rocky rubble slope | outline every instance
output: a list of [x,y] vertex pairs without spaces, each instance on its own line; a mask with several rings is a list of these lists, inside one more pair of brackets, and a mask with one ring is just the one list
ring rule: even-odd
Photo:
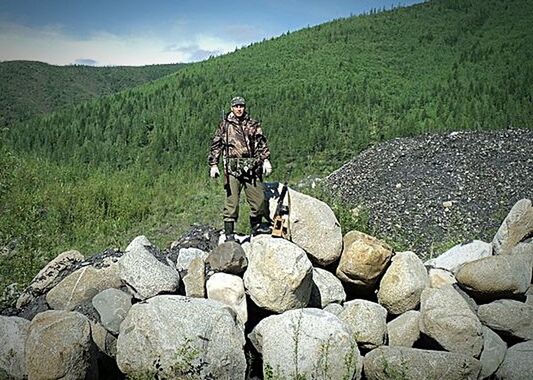
[[326,178],[326,188],[332,188],[351,208],[368,213],[370,233],[400,244],[402,248],[413,250],[419,255],[425,257],[448,245],[475,238],[490,240],[506,213],[517,200],[524,198],[531,198],[533,186],[533,130],[513,130],[457,132],[391,140],[366,150]]

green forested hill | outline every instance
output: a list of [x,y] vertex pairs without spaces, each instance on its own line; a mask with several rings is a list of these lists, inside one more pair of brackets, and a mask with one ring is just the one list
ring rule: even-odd
[[[185,163],[197,170],[203,164],[206,147],[220,110],[232,95],[238,93],[249,99],[253,113],[262,120],[272,143],[276,160],[307,162],[323,159],[332,166],[351,156],[371,141],[434,130],[441,130],[527,126],[533,118],[531,103],[533,83],[533,34],[530,25],[533,15],[533,3],[523,0],[506,1],[440,0],[402,9],[335,21],[257,44],[228,55],[190,66],[157,82],[107,98],[84,104],[16,129],[13,140],[17,149],[33,151],[53,160],[70,160],[121,167],[141,158],[168,168],[175,168]],[[120,156],[109,153],[121,149]]]
[[69,66],[56,66],[34,61],[6,61],[0,63],[0,127],[8,126],[18,121],[24,120],[92,99],[98,96],[109,95],[122,90],[136,86],[172,73],[185,66],[184,64],[153,65],[137,67],[111,67]]
[[41,264],[62,249],[77,248],[87,254],[111,245],[122,246],[141,232],[163,246],[192,222],[207,222],[220,226],[221,185],[207,178],[206,156],[210,140],[221,111],[233,95],[240,94],[247,98],[251,113],[262,121],[273,152],[274,179],[286,179],[289,165],[293,168],[291,182],[309,175],[325,174],[369,145],[390,138],[430,132],[468,129],[531,128],[533,117],[533,32],[530,26],[533,15],[533,2],[526,0],[434,0],[415,6],[334,21],[252,45],[229,54],[185,67],[173,74],[140,87],[78,105],[39,119],[31,120],[6,131],[4,149],[0,165],[0,207],[4,217],[0,219],[0,249],[29,257],[33,265],[21,268],[18,277],[26,281]]

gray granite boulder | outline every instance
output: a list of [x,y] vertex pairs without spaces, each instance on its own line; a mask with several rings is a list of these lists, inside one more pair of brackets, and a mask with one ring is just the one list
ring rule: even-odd
[[240,323],[244,325],[248,319],[246,296],[243,281],[241,278],[235,275],[224,273],[214,273],[209,279],[206,284],[208,298],[225,304],[231,307],[235,312]]
[[388,341],[389,346],[395,346],[412,347],[419,338],[420,336],[419,321],[421,312],[413,310],[409,310],[387,323],[388,338],[389,342]]
[[84,256],[79,252],[75,250],[70,250],[60,254],[46,265],[34,278],[26,289],[21,294],[17,301],[16,306],[19,309],[30,303],[32,299],[47,292],[61,281],[65,277],[68,269],[84,260]]
[[[317,199],[289,188],[288,193],[290,200],[290,206],[289,223],[291,240],[306,251],[309,255],[312,261],[322,265],[327,265],[337,260],[341,253],[342,247],[342,234],[340,224],[331,208],[325,203]],[[270,197],[269,202],[270,212],[270,216],[273,217],[277,205],[278,197]],[[267,187],[278,194],[281,192],[282,185],[276,186],[270,183]]]
[[27,378],[28,374],[26,367],[25,356],[25,342],[29,331],[30,321],[16,316],[10,317],[0,316],[0,379],[23,379]]
[[487,378],[494,374],[501,364],[506,354],[507,349],[507,345],[496,333],[486,326],[483,326],[483,349],[479,359],[482,367],[480,376],[481,380]]
[[307,307],[312,289],[312,265],[304,250],[293,243],[283,239],[273,238],[266,235],[257,239],[253,239],[251,243],[248,267],[244,275],[244,285],[253,302],[260,307],[279,313],[292,309]]
[[205,260],[206,263],[210,269],[216,272],[224,272],[232,274],[242,274],[245,270],[248,263],[245,253],[241,245],[234,241],[228,241],[220,244],[209,254]]
[[495,378],[501,380],[529,380],[533,379],[533,341],[529,339],[529,341],[517,344],[509,348],[502,363],[496,373]]
[[532,274],[532,264],[533,256],[527,255],[502,255],[498,256],[492,256],[468,263],[462,266],[456,274],[456,278],[461,287],[475,298],[486,300],[511,297],[517,295],[523,295],[527,290],[531,282]]
[[236,320],[236,316],[231,308],[213,300],[185,297],[177,295],[159,295],[140,303],[134,304],[121,326],[117,344],[117,364],[121,371],[130,377],[177,379],[191,378],[206,379],[225,379],[232,380],[245,378],[246,362],[243,347],[245,343],[244,334]]
[[420,302],[420,296],[423,290],[427,287],[429,283],[427,271],[420,258],[413,252],[399,252],[392,258],[392,262],[381,279],[378,294],[378,302],[388,310],[390,314],[398,315],[410,310],[417,308]]
[[393,254],[392,248],[387,244],[369,235],[356,231],[350,231],[343,238],[344,245],[339,264],[336,271],[337,277],[342,281],[364,287],[373,287],[376,283],[388,264]]
[[251,341],[257,350],[262,353],[263,361],[263,371],[265,378],[286,379],[361,379],[362,361],[357,345],[347,324],[332,314],[320,309],[310,308],[297,310],[291,310],[279,315],[270,316],[262,320],[249,335]]
[[110,288],[99,292],[92,300],[92,304],[98,313],[103,327],[104,327],[110,332],[117,335],[119,331],[120,325],[127,314],[132,305],[132,296],[118,289]]
[[343,303],[346,299],[346,293],[340,280],[330,272],[321,268],[313,268],[313,286],[309,303],[309,307],[323,308],[332,303]]
[[196,248],[180,248],[178,252],[178,256],[176,262],[176,268],[180,274],[187,271],[191,263],[195,258],[200,257],[204,262],[208,255],[208,253],[200,249]]
[[514,247],[513,248],[511,252],[512,255],[519,254],[526,254],[533,255],[533,238],[532,240],[531,238],[526,241],[519,243]]
[[206,282],[205,267],[205,263],[202,257],[198,256],[193,259],[189,265],[185,275],[182,278],[185,290],[185,294],[190,297],[201,298],[205,298],[206,290],[205,291]]
[[337,316],[341,315],[340,314],[344,309],[342,305],[335,303],[331,303],[327,305],[326,305],[323,310],[333,314]]
[[163,292],[175,292],[179,285],[180,277],[176,269],[162,263],[152,254],[150,250],[154,246],[143,236],[139,236],[132,241],[126,249],[125,253],[119,260],[119,273],[120,277],[136,297],[140,299],[146,299]]
[[483,258],[488,257],[492,255],[492,244],[477,240],[464,244],[458,244],[435,258],[426,261],[424,264],[431,267],[445,269],[455,274],[456,272],[463,264]]
[[497,332],[504,335],[526,340],[533,340],[533,306],[515,300],[503,299],[479,306],[478,313],[479,319],[486,325]]
[[385,308],[378,304],[367,300],[353,300],[345,303],[343,311],[339,314],[339,318],[345,322],[352,329],[355,338],[359,346],[366,349],[372,349],[378,346],[385,344],[387,339],[387,326],[386,322],[387,312]]
[[429,282],[429,287],[436,288],[442,287],[444,285],[454,285],[457,281],[454,275],[450,272],[446,270],[437,268],[430,268],[428,272]]
[[116,348],[117,340],[116,336],[112,334],[98,322],[92,321],[90,319],[91,331],[91,336],[93,341],[97,347],[100,352],[110,357],[115,358],[116,356]]
[[522,199],[515,203],[507,216],[502,223],[492,242],[495,255],[506,254],[510,254],[513,248],[525,237],[533,233],[533,209],[531,200],[527,199]]
[[369,352],[364,359],[364,374],[367,380],[379,380],[392,379],[413,380],[428,379],[463,380],[477,380],[480,372],[481,366],[479,361],[466,354],[448,352],[417,349],[404,347],[391,347],[383,346]]
[[62,310],[51,310],[38,314],[31,322],[26,343],[26,362],[29,379],[70,379],[74,380],[96,378],[97,374],[96,349],[91,338],[91,329],[89,319],[80,313]]
[[473,312],[477,314],[478,308],[479,307],[475,300],[459,286],[456,284],[452,284],[453,288],[460,294],[467,303],[469,307],[472,311]]
[[482,332],[482,326],[476,314],[472,311],[467,303],[459,293],[452,286],[448,285],[440,288],[427,288],[423,291],[421,296],[420,319],[420,331],[434,339],[445,349],[452,352],[457,352],[467,354],[473,356],[478,356],[481,351],[483,343]]
[[118,272],[118,264],[110,258],[105,261],[105,266],[101,268],[97,268],[89,265],[81,268],[75,271],[69,275],[47,293],[46,298],[47,303],[52,309],[61,310],[73,310],[77,307],[83,304],[91,301],[94,296],[103,290],[110,288],[117,288],[121,286],[121,281]]

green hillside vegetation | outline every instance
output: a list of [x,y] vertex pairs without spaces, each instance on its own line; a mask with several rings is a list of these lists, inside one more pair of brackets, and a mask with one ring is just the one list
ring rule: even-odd
[[187,65],[183,64],[152,65],[137,67],[94,67],[78,65],[64,66],[55,66],[40,62],[28,61],[6,61],[0,63],[0,127],[7,127],[17,122],[27,120],[35,116],[44,114],[87,101],[96,97],[109,95],[130,88],[134,87],[172,73]]
[[[220,114],[232,96],[242,94],[249,102],[251,114],[262,121],[273,155],[274,172],[271,180],[286,180],[291,167],[291,184],[311,175],[325,175],[369,145],[388,139],[430,132],[473,129],[530,128],[533,117],[533,32],[529,26],[533,17],[533,3],[526,0],[503,1],[444,0],[338,20],[251,45],[233,53],[188,66],[171,75],[139,87],[85,103],[19,125],[6,131],[0,178],[0,249],[5,250],[0,267],[3,284],[29,281],[39,267],[63,250],[75,248],[88,255],[109,246],[124,247],[132,238],[141,233],[164,248],[192,223],[207,223],[221,227],[220,213],[223,194],[220,182],[209,180],[206,158],[210,140]],[[341,206],[332,201],[345,230],[362,221],[351,220]],[[247,218],[243,217],[238,227],[245,232]]]

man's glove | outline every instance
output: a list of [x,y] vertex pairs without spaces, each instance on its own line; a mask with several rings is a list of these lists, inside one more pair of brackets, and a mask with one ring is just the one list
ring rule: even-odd
[[220,173],[217,165],[212,165],[210,168],[210,177],[212,178],[216,178],[221,175],[220,174]]
[[263,162],[263,175],[266,177],[270,175],[272,171],[272,166],[269,160],[267,159],[266,158]]

